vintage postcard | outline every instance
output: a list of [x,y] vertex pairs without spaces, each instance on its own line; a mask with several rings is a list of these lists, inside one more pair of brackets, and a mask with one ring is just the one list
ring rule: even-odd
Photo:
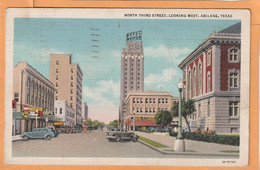
[[250,14],[248,10],[148,9],[108,9],[10,8],[7,12],[6,28],[5,135],[5,160],[6,164],[39,165],[119,165],[142,166],[248,166],[249,119]]

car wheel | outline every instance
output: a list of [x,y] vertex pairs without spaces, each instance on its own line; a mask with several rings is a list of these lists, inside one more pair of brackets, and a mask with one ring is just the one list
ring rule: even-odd
[[49,136],[48,134],[45,139],[48,140],[52,139],[51,138],[50,134]]
[[116,136],[115,140],[116,142],[120,142],[121,140],[122,139],[118,136]]
[[137,136],[136,138],[135,136],[132,140],[133,142],[137,142],[138,140]]
[[25,135],[25,136],[22,137],[23,141],[27,141],[29,138],[29,137]]

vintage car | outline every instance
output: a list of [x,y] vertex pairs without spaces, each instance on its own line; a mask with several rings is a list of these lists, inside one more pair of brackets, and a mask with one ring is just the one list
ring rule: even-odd
[[114,140],[117,142],[121,141],[122,140],[130,140],[134,142],[137,142],[138,140],[138,135],[137,135],[133,132],[127,132],[127,130],[123,129],[113,128],[107,132],[106,133],[106,137],[109,141]]
[[74,125],[74,127],[75,131],[73,132],[78,133],[82,131],[80,126],[78,125]]
[[55,129],[57,130],[61,133],[66,133],[66,134],[70,133],[74,133],[75,131],[74,127],[72,126],[67,125],[63,125],[58,128]]
[[34,128],[33,131],[29,132],[26,132],[19,136],[25,141],[29,139],[43,139],[50,140],[50,139],[55,137],[55,135],[50,128]]

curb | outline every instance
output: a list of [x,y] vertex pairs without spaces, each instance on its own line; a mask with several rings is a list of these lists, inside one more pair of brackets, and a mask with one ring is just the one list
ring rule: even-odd
[[140,140],[137,141],[141,143],[142,143],[142,144],[147,146],[156,151],[166,155],[166,154],[171,155],[194,155],[209,156],[217,156],[215,155],[220,156],[238,156],[239,158],[239,152],[238,154],[236,153],[225,153],[227,154],[219,153],[211,153],[207,154],[203,153],[191,152],[169,152],[161,150],[160,149],[150,145],[150,144],[147,143]]

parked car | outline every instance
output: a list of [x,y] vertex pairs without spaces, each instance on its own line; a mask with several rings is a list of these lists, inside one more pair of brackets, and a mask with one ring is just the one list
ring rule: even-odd
[[57,137],[59,135],[59,131],[54,129],[56,128],[53,126],[46,126],[46,128],[52,129],[50,130],[54,133],[54,137]]
[[33,131],[29,132],[26,132],[19,136],[25,141],[29,139],[43,139],[50,140],[50,139],[55,137],[55,135],[50,128],[34,128]]
[[74,127],[75,131],[73,132],[78,133],[82,131],[79,125],[74,125]]
[[57,130],[61,133],[66,133],[66,134],[70,133],[74,133],[75,131],[74,127],[72,126],[67,125],[64,125],[60,126]]
[[106,137],[109,141],[114,140],[117,142],[121,141],[122,140],[130,140],[134,142],[137,142],[139,137],[135,133],[131,132],[126,132],[128,131],[124,129],[112,128],[111,130],[106,133]]

